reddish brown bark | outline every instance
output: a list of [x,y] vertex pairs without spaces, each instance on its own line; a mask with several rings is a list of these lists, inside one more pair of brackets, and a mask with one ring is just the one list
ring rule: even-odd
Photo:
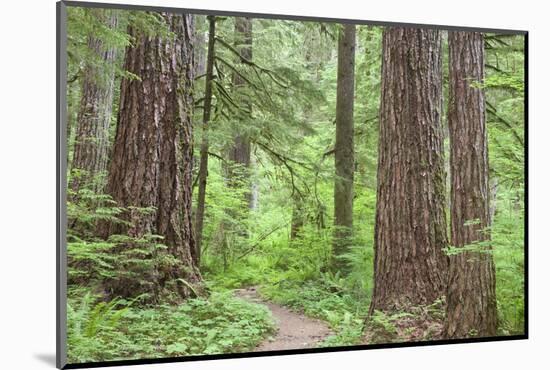
[[[490,236],[486,229],[490,225],[488,148],[484,93],[480,85],[484,77],[484,41],[482,33],[472,32],[449,32],[449,88],[450,100],[448,114],[450,141],[451,197],[451,246],[458,248],[490,240]],[[490,247],[483,245],[478,250],[462,251],[450,257],[449,284],[447,294],[447,317],[443,333],[449,338],[462,338],[470,336],[495,336],[497,328],[497,309],[495,291],[495,269]]]
[[443,137],[440,116],[442,109],[441,33],[436,30],[405,28],[386,28],[383,35],[383,52],[382,85],[380,112],[377,200],[375,236],[374,287],[370,310],[391,311],[418,305],[429,304],[444,294],[447,280],[447,259],[443,249],[447,246],[445,206],[445,178],[443,154]]
[[[163,236],[161,243],[168,247],[167,252],[179,262],[173,265],[148,271],[135,271],[141,276],[131,279],[113,279],[105,283],[110,294],[127,297],[145,293],[158,297],[167,282],[177,282],[180,278],[193,285],[202,279],[198,270],[191,224],[192,152],[192,110],[193,54],[191,40],[193,33],[192,16],[162,13],[163,18],[176,37],[152,37],[143,35],[134,29],[130,29],[130,35],[135,38],[134,44],[126,50],[124,69],[136,75],[140,79],[123,79],[122,84],[116,136],[110,166],[107,190],[120,207],[154,207],[153,211],[145,214],[134,208],[123,217],[133,225],[129,227],[118,224],[106,224],[103,230],[103,235],[124,234],[137,238],[152,234]],[[178,291],[183,298],[193,294],[187,285],[179,280]],[[154,258],[153,254],[143,258]],[[120,252],[123,259],[124,247]]]

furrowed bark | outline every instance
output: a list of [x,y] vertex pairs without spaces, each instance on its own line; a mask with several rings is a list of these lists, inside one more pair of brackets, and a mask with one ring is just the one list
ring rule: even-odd
[[[176,259],[176,264],[158,266],[153,264],[137,267],[128,261],[125,253],[136,246],[130,242],[117,249],[123,264],[127,263],[128,271],[138,276],[107,279],[104,286],[111,296],[133,297],[146,292],[156,302],[169,283],[176,284],[179,296],[185,298],[196,294],[197,289],[190,288],[200,284],[201,278],[198,268],[191,222],[192,156],[192,116],[193,50],[192,46],[193,20],[192,16],[161,13],[174,37],[147,36],[130,27],[129,33],[135,40],[134,44],[126,50],[124,69],[136,75],[140,79],[123,79],[121,85],[120,107],[115,140],[109,171],[107,190],[120,207],[131,207],[123,216],[132,226],[110,223],[103,225],[102,232],[104,238],[117,233],[141,239],[151,234],[163,236],[161,243],[167,246],[167,253]],[[139,257],[151,262],[160,251]],[[151,212],[142,212],[142,208],[152,208]]]
[[[451,245],[456,248],[467,246],[475,246],[475,243],[490,241],[490,234],[486,229],[490,224],[490,200],[487,129],[486,125],[484,92],[480,85],[484,78],[484,39],[482,33],[472,32],[449,32],[449,89],[450,99],[448,116],[450,139],[451,197]],[[449,286],[447,292],[447,318],[445,322],[444,333],[448,338],[461,338],[473,336],[494,336],[497,332],[497,309],[495,287],[495,268],[490,246],[483,244],[473,250],[461,251],[450,256]]]
[[443,250],[447,245],[445,206],[445,178],[443,152],[443,136],[441,124],[442,90],[441,32],[434,30],[391,27],[384,30],[383,40],[382,90],[380,112],[377,200],[375,235],[374,287],[370,310],[371,314],[376,310],[388,312],[419,305],[430,304],[445,294],[447,279],[447,258]]

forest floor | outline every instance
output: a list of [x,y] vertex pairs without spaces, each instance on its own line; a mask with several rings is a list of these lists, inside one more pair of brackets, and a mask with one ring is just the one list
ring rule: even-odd
[[271,311],[276,323],[277,330],[276,334],[260,343],[254,350],[255,352],[264,351],[293,349],[310,348],[316,347],[317,344],[333,333],[323,321],[307,317],[303,314],[288,309],[280,305],[263,299],[258,293],[256,287],[249,287],[242,289],[236,289],[235,295],[250,302],[263,305]]

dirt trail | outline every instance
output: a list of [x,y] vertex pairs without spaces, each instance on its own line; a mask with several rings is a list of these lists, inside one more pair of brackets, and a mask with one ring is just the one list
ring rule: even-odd
[[266,351],[292,349],[313,348],[319,342],[332,333],[325,323],[319,320],[309,318],[299,313],[295,312],[275,303],[263,300],[259,295],[255,287],[243,289],[237,289],[234,294],[240,298],[245,299],[251,302],[264,305],[271,311],[277,326],[277,331],[271,339],[266,339],[256,347],[254,351]]

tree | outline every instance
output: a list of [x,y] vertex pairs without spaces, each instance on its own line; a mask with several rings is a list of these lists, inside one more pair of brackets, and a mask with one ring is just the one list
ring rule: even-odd
[[443,154],[443,138],[440,117],[442,109],[442,81],[441,32],[436,30],[391,27],[384,30],[382,47],[383,56],[379,136],[379,149],[375,238],[374,287],[370,310],[390,311],[411,306],[429,304],[444,294],[447,280],[447,258],[444,253],[447,243],[445,207],[445,178]]
[[348,249],[351,242],[353,221],[353,184],[355,163],[354,162],[354,124],[353,120],[354,100],[355,41],[355,25],[345,23],[339,33],[338,53],[337,93],[336,100],[336,136],[334,153],[335,157],[334,211],[334,216],[333,265],[334,271],[348,272],[347,264],[340,258]]
[[200,159],[198,179],[198,194],[195,221],[196,251],[197,258],[200,260],[203,235],[203,230],[205,211],[206,191],[208,171],[208,150],[209,146],[208,139],[208,128],[210,121],[212,102],[212,88],[215,44],[216,16],[208,16],[209,26],[206,67],[205,86],[205,91],[203,113],[202,133],[200,149]]
[[[176,260],[175,264],[142,272],[138,279],[108,279],[105,286],[112,296],[130,297],[149,292],[156,299],[168,282],[178,281],[177,293],[182,297],[188,297],[195,293],[191,286],[200,282],[201,278],[198,268],[191,222],[192,156],[192,128],[191,117],[192,107],[193,57],[191,39],[193,32],[193,20],[191,16],[160,13],[171,34],[150,36],[131,27],[129,31],[135,42],[126,50],[124,69],[140,78],[132,79],[124,78],[121,84],[121,94],[115,141],[109,171],[107,191],[118,205],[130,209],[124,216],[131,226],[111,223],[104,226],[103,235],[123,234],[135,239],[156,235],[162,236],[161,243],[167,247],[167,256]],[[125,258],[125,253],[134,247],[131,242],[119,251],[121,258]],[[138,256],[143,259],[154,259],[158,253],[154,250],[148,256]],[[145,292],[140,281],[147,281]]]
[[206,71],[206,64],[207,52],[206,48],[207,42],[205,33],[203,29],[207,25],[206,17],[200,16],[195,16],[195,32],[193,44],[194,46],[194,56],[195,76],[195,80],[205,76]]
[[[82,185],[91,185],[97,175],[105,172],[107,168],[109,141],[109,129],[111,120],[114,84],[114,70],[113,65],[116,58],[116,48],[105,45],[104,40],[92,34],[88,36],[87,45],[92,56],[86,62],[81,73],[81,96],[77,119],[77,128],[75,136],[75,143],[71,168],[73,178],[70,184],[71,190],[76,194]],[[94,9],[92,14],[109,29],[116,29],[118,20],[116,12]],[[97,182],[91,187],[95,190],[102,190],[102,182]]]
[[[252,205],[250,173],[251,155],[251,141],[247,131],[251,116],[252,106],[250,96],[242,91],[246,91],[247,79],[242,73],[243,61],[252,62],[252,18],[236,17],[234,23],[234,42],[235,62],[232,66],[231,83],[232,89],[227,91],[228,95],[228,100],[232,100],[239,108],[236,114],[231,115],[230,134],[231,138],[225,146],[223,155],[225,159],[222,163],[226,185],[236,196],[234,200],[238,201],[224,210],[225,217],[220,222],[218,232],[220,243],[220,250],[223,260],[224,272],[227,268],[231,246],[248,237],[248,230],[246,222],[249,209]],[[220,80],[218,86],[223,86]]]
[[474,32],[449,32],[449,90],[450,100],[448,114],[450,141],[451,203],[451,244],[453,248],[474,247],[474,249],[460,250],[451,254],[447,295],[447,318],[445,322],[444,333],[448,338],[461,338],[471,336],[495,336],[497,327],[497,308],[495,292],[495,269],[491,249],[487,244],[491,237],[487,229],[490,225],[488,145],[485,111],[485,96],[481,85],[484,80],[484,38],[482,33]]
[[[245,127],[244,129],[239,121],[239,126],[234,130],[233,141],[230,145],[227,152],[227,158],[230,162],[226,167],[228,182],[229,187],[236,187],[245,185],[250,188],[249,174],[248,171],[250,166],[251,156],[251,144]],[[252,61],[252,18],[238,17],[235,20],[235,49],[238,50],[240,57],[248,61]],[[246,82],[241,75],[233,72],[232,81],[235,92],[244,87]],[[250,111],[252,107],[248,97],[242,94],[240,102],[244,109]],[[249,189],[244,193],[245,200],[249,207],[251,206],[251,193]]]

